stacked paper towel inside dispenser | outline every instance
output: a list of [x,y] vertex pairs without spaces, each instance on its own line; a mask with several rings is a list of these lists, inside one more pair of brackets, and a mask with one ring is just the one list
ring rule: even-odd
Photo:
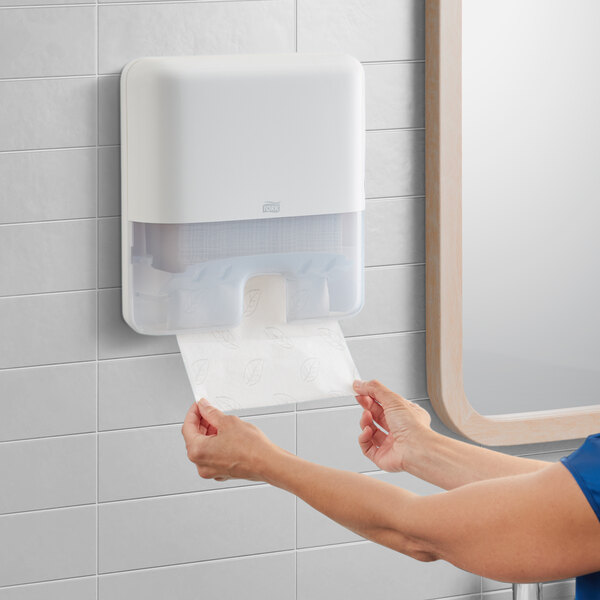
[[288,321],[351,315],[361,309],[363,294],[364,122],[363,70],[359,62],[347,55],[279,54],[184,57],[142,58],[130,62],[123,71],[121,82],[123,315],[137,332],[157,335],[190,332],[238,325],[242,318],[245,281],[256,275],[279,274],[286,280],[286,315]]

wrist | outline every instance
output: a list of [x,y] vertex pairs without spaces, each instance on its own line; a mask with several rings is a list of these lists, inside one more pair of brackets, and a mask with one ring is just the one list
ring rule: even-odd
[[428,463],[435,457],[436,450],[443,436],[429,428],[424,428],[412,433],[403,461],[403,470],[418,477],[421,476]]
[[282,474],[289,470],[289,462],[297,457],[296,456],[281,448],[275,445],[271,445],[267,452],[263,453],[257,465],[257,474],[260,481],[279,487],[281,487]]

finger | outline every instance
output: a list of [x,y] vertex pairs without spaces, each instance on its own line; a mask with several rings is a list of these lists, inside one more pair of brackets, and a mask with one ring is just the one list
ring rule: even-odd
[[373,430],[369,426],[365,426],[362,430],[358,437],[358,441],[360,446],[363,453],[373,446],[373,442],[372,438],[373,434]]
[[222,412],[215,407],[210,404],[205,398],[200,398],[198,401],[198,405],[201,416],[211,425],[216,429],[223,425],[225,416]]
[[373,442],[372,436],[373,432],[371,428],[367,426],[362,431],[358,438],[359,445],[364,455],[373,460],[377,451],[377,449]]
[[182,427],[182,433],[187,445],[199,434],[200,419],[201,415],[195,402],[190,408],[187,413]]
[[376,380],[372,380],[367,382],[356,380],[353,385],[355,391],[359,395],[366,395],[377,401],[384,409],[406,404],[406,400],[399,395],[393,392]]
[[359,403],[365,409],[370,411],[373,417],[373,420],[376,422],[387,431],[389,430],[383,407],[370,397],[368,396],[357,396],[356,398]]
[[363,431],[367,426],[373,431],[372,436],[374,444],[379,447],[384,443],[387,437],[386,433],[380,430],[374,422],[371,413],[368,411],[364,411],[361,417],[360,422],[360,426]]

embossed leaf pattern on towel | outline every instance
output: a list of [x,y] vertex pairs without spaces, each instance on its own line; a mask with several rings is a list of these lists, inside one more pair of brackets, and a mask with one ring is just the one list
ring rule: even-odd
[[265,328],[265,332],[268,338],[274,340],[277,344],[283,348],[287,349],[291,349],[295,346],[290,339],[281,329],[277,327],[272,326]]
[[209,363],[209,359],[199,359],[192,364],[192,372],[195,383],[199,384],[203,384],[206,380],[208,373]]
[[256,310],[260,301],[261,293],[261,289],[251,289],[246,292],[244,299],[244,306],[243,315],[247,317],[252,315]]
[[239,408],[239,404],[237,403],[235,399],[228,396],[215,396],[215,405],[222,411],[232,410],[236,408]]
[[313,382],[318,377],[320,366],[320,359],[315,357],[311,357],[303,361],[300,368],[300,373],[302,380],[308,383]]
[[245,366],[243,375],[244,383],[248,386],[252,386],[257,384],[260,380],[262,376],[263,368],[264,364],[264,360],[259,358],[251,360]]
[[338,350],[343,350],[345,347],[344,343],[343,338],[340,334],[328,328],[319,328],[319,333],[324,340],[332,347]]
[[231,349],[236,349],[239,347],[235,342],[235,338],[231,330],[227,329],[223,330],[216,330],[212,332],[213,337],[220,342],[225,346]]

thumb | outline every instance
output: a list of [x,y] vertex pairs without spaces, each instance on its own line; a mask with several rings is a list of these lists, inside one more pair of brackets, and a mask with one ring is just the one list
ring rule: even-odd
[[210,404],[205,398],[200,398],[197,402],[200,412],[201,416],[211,425],[218,429],[223,423],[226,417],[226,415],[218,409]]
[[369,396],[377,402],[384,408],[401,407],[405,406],[407,402],[403,397],[393,392],[376,380],[372,380],[367,382],[358,380],[353,383],[353,389],[358,395]]

